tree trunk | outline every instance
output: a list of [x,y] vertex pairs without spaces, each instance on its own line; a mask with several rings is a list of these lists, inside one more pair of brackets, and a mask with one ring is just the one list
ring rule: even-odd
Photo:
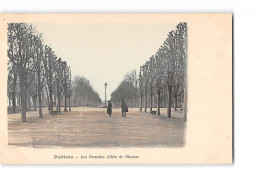
[[50,113],[50,99],[47,87],[46,85],[46,89],[47,99],[48,105],[47,105],[49,109],[49,115]]
[[57,96],[55,94],[54,97],[54,105],[57,105],[57,101],[56,100]]
[[52,77],[50,77],[49,91],[49,96],[50,100],[49,98],[50,109],[50,113],[52,116],[53,112],[53,99],[52,86]]
[[67,109],[67,99],[66,95],[64,95],[65,97],[64,108],[64,112],[68,112]]
[[68,99],[69,105],[69,111],[71,111],[71,98],[70,100],[71,97],[69,95]]
[[41,84],[40,77],[40,73],[36,74],[38,75],[38,89],[37,87],[38,91],[38,96],[39,110],[39,118],[43,118],[42,111],[42,105],[41,90]]
[[29,90],[25,90],[27,91],[26,97],[27,95],[27,101],[28,99],[27,106],[30,108],[31,107],[30,98]]
[[53,85],[52,87],[53,78],[52,80],[53,75],[52,64],[53,66],[52,61],[49,57],[48,61],[49,59],[49,80],[48,84],[49,82],[48,88],[49,86],[49,93],[50,101],[49,99],[50,105],[50,114],[53,115]]
[[38,96],[39,110],[39,118],[43,118],[42,111],[42,104],[41,93],[39,89],[38,88],[39,92],[38,90]]
[[153,101],[153,97],[152,86],[151,84],[150,91],[150,114],[152,114],[152,109]]
[[18,103],[19,109],[21,106],[21,97],[19,96]]
[[187,122],[187,89],[186,84],[187,86],[186,82],[186,78],[184,78],[184,85],[185,83],[184,91],[184,95],[183,106],[184,118],[184,122]]
[[52,116],[53,112],[53,100],[52,89],[49,89],[49,96],[50,100],[49,98],[50,106],[50,113]]
[[11,99],[8,95],[8,107],[12,106],[11,105]]
[[26,118],[27,102],[27,95],[26,95],[27,93],[25,80],[22,78],[25,78],[24,75],[20,74],[20,88],[21,104],[21,117],[23,122],[26,122]]
[[16,102],[15,93],[14,95],[12,91],[12,110],[14,114],[16,111]]
[[12,108],[14,114],[16,111],[16,87],[17,79],[17,75],[14,71],[14,79],[13,83],[12,96]]
[[58,110],[60,114],[61,112],[61,97],[59,93],[58,94]]
[[145,90],[144,101],[144,112],[147,112],[147,89]]
[[140,98],[140,111],[142,111],[143,101],[143,95],[141,93]]
[[160,104],[161,100],[160,95],[160,91],[158,88],[157,93],[157,115],[160,115]]
[[34,111],[36,111],[36,103],[37,95],[34,95],[33,97],[33,101]]
[[171,100],[172,96],[171,98],[172,94],[172,86],[170,85],[168,85],[168,103],[167,116],[169,118],[171,118]]
[[176,92],[174,95],[174,111],[177,111],[177,100],[178,96]]
[[167,92],[165,90],[164,97],[164,107],[168,106],[167,105]]
[[58,105],[58,112],[61,113],[61,96],[59,88],[59,83],[58,81],[57,87],[57,91]]

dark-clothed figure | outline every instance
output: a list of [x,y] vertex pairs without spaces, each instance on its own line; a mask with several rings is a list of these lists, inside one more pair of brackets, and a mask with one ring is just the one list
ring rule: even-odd
[[122,116],[120,117],[126,117],[126,112],[128,112],[128,108],[125,101],[123,100],[125,99],[121,99],[121,106]]
[[107,111],[107,115],[108,113],[111,118],[112,110],[112,105],[110,101],[108,101]]

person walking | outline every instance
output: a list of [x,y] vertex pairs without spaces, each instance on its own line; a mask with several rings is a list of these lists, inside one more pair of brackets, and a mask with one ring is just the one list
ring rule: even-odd
[[107,115],[108,113],[110,118],[111,117],[112,111],[112,105],[110,101],[108,101],[107,111]]
[[122,97],[121,102],[121,106],[122,116],[120,117],[126,117],[126,112],[128,112],[128,108],[126,103]]

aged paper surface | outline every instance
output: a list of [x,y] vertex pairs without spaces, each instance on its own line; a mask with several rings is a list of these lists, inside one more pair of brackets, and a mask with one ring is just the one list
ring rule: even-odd
[[[2,99],[0,103],[0,162],[3,164],[231,164],[232,162],[232,13],[204,14],[196,13],[198,14],[1,14],[0,30],[0,65],[1,85],[0,98]],[[187,69],[187,122],[184,123],[184,138],[185,143],[180,147],[171,147],[171,145],[157,146],[144,146],[140,145],[120,146],[73,146],[58,146],[52,145],[41,147],[26,146],[10,145],[13,135],[17,130],[9,131],[10,125],[8,122],[9,116],[7,112],[8,99],[7,95],[7,78],[8,74],[7,67],[8,60],[7,51],[8,47],[7,38],[7,31],[8,23],[25,23],[38,25],[51,24],[68,26],[93,25],[102,24],[105,28],[110,25],[130,25],[134,26],[150,25],[163,26],[172,24],[173,29],[180,22],[187,23],[188,46]],[[114,59],[112,65],[117,65],[116,62],[122,59]],[[18,127],[22,128],[24,123],[20,122]],[[148,59],[139,59],[143,63]],[[97,50],[100,46],[96,46],[92,49]],[[64,36],[63,38],[74,38],[72,37]],[[125,62],[126,67],[129,62]],[[107,156],[117,156],[111,158]],[[109,45],[118,45],[112,43]],[[104,110],[106,114],[106,109],[99,109]],[[165,129],[161,129],[162,133]]]

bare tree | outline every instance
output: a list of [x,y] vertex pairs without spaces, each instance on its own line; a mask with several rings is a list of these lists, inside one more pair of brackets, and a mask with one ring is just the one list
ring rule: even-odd
[[155,63],[154,67],[155,66],[154,70],[155,76],[155,82],[157,97],[157,115],[160,115],[161,101],[161,92],[163,76],[164,72],[163,61],[163,55],[164,57],[163,53],[164,53],[161,48],[160,48],[156,54],[155,57]]
[[142,111],[143,101],[143,79],[144,81],[143,76],[143,66],[140,67],[139,78],[139,90],[140,104],[140,111]]
[[[161,96],[163,97],[162,100],[164,103],[166,95],[165,92],[167,88],[167,117],[170,118],[171,116],[172,100],[174,100],[174,110],[176,111],[178,106],[181,103],[185,103],[181,106],[184,108],[184,117],[186,121],[187,107],[186,73],[187,49],[187,23],[179,23],[177,26],[177,30],[169,32],[168,37],[155,55],[140,68],[140,74],[139,81],[143,83],[139,85],[140,89],[144,94],[144,107],[146,113],[147,101],[147,85],[149,86],[150,96],[150,112],[152,111],[153,93],[153,84],[156,88],[157,98],[157,114],[160,115],[161,100]],[[143,93],[140,93],[141,98]],[[165,88],[161,87],[167,87]]]
[[54,73],[54,82],[56,90],[55,90],[57,94],[55,95],[57,95],[58,103],[58,108],[57,108],[59,113],[61,113],[61,104],[63,89],[62,81],[63,75],[63,62],[60,57],[56,62],[55,60]]
[[71,73],[71,69],[69,68],[68,74],[69,72],[68,77],[69,77],[68,80],[68,93],[67,93],[69,105],[69,111],[71,111],[71,100],[72,90],[72,86],[71,88],[72,84],[71,77],[72,77]]
[[[10,107],[10,100],[12,104],[12,112],[15,113],[16,111],[16,96],[17,90],[16,92],[18,77],[16,67],[16,65],[10,61],[7,63],[11,65],[8,68],[8,90],[9,104]],[[13,50],[12,48],[10,49],[9,47],[9,50]]]
[[29,63],[28,79],[28,94],[32,97],[33,103],[33,107],[36,112],[36,102],[38,94],[38,89],[36,75],[36,69],[32,66],[34,66],[34,63]]
[[125,81],[131,84],[130,87],[131,85],[131,96],[129,96],[129,100],[131,101],[131,105],[132,107],[136,107],[137,106],[138,96],[138,81],[137,77],[136,70],[132,70],[132,71],[127,73],[124,77],[124,81]]
[[142,66],[143,68],[143,85],[144,89],[143,87],[144,95],[144,112],[147,112],[147,104],[148,88],[149,79],[148,66],[148,62],[147,62]]
[[68,67],[66,62],[64,60],[62,63],[62,84],[64,92],[64,112],[68,112],[67,107],[67,101],[69,89],[68,90],[69,83],[68,85],[69,75],[69,67]]
[[177,38],[177,42],[179,46],[180,52],[180,59],[181,71],[183,75],[182,81],[183,83],[183,98],[184,96],[183,104],[184,122],[187,122],[187,23],[182,23],[184,22],[180,23],[177,26],[176,34],[175,34]]
[[29,59],[31,58],[32,42],[33,29],[32,25],[30,25],[22,23],[9,23],[8,26],[8,57],[15,67],[16,70],[19,77],[20,96],[21,100],[21,117],[23,122],[26,122],[27,99],[27,83],[28,67]]
[[71,97],[73,100],[74,105],[81,106],[96,106],[102,103],[98,93],[94,90],[89,81],[89,80],[84,77],[80,76],[75,76],[72,82],[71,91],[72,96]]
[[49,100],[49,111],[52,116],[53,113],[53,67],[54,63],[57,58],[56,56],[50,47],[46,46],[45,45],[44,54],[44,73],[47,85]]
[[155,71],[154,65],[155,63],[155,59],[153,55],[151,58],[150,56],[150,61],[148,61],[148,66],[149,82],[150,98],[150,106],[149,104],[150,108],[150,114],[152,114],[153,100],[153,87],[155,75],[154,71]]
[[165,78],[166,76],[166,81],[168,89],[168,102],[167,115],[169,119],[171,116],[172,96],[173,80],[177,65],[176,60],[176,50],[175,41],[176,39],[174,35],[174,31],[172,31],[168,34],[168,37],[165,41],[163,45],[164,45],[165,55],[166,59],[165,57],[166,66],[165,64],[166,69],[166,73]]
[[39,35],[34,37],[34,54],[33,58],[34,62],[34,67],[36,72],[37,86],[38,106],[39,104],[39,117],[41,118],[43,117],[42,110],[42,95],[44,80],[44,63],[43,65],[44,59],[44,47],[42,43],[41,36]]
[[[134,87],[132,83],[126,80],[123,80],[119,85],[116,90],[112,92],[111,97],[112,97],[111,100],[113,103],[117,103],[117,102],[119,103],[121,98],[126,99],[124,100],[128,102],[133,101],[133,98],[134,100],[136,94],[135,91],[139,91],[137,89],[134,91],[132,90]],[[138,92],[137,93],[138,95]],[[133,105],[132,106],[133,108]]]

